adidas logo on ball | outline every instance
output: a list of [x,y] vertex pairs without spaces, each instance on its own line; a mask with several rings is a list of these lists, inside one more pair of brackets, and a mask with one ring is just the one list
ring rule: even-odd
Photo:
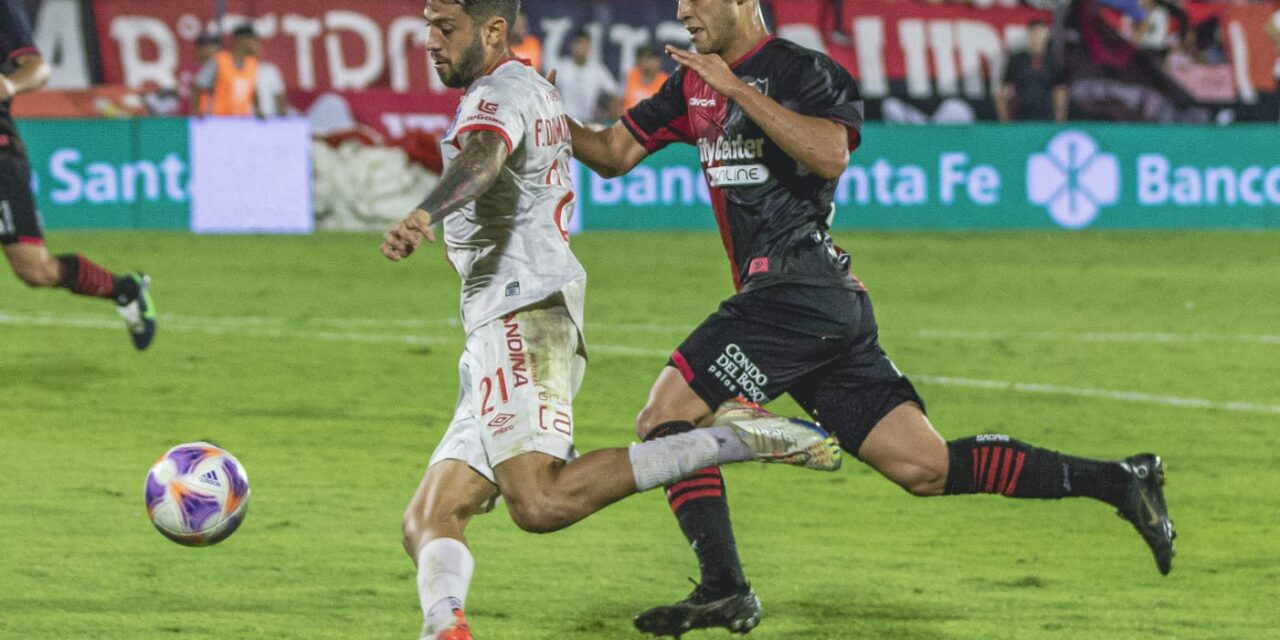
[[199,477],[199,481],[205,484],[222,489],[222,484],[218,478],[217,474],[211,470]]

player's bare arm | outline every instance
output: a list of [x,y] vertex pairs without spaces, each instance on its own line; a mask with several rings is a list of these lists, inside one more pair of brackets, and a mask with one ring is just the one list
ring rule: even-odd
[[16,62],[16,69],[9,75],[0,75],[0,101],[8,100],[17,95],[40,89],[47,83],[50,75],[50,68],[44,61],[41,55],[37,53],[28,53],[19,57]]
[[737,103],[749,118],[760,126],[769,138],[787,154],[815,174],[827,179],[835,179],[841,176],[847,167],[849,159],[848,137],[844,126],[827,119],[803,115],[786,108],[776,101],[751,87],[736,75],[720,55],[696,53],[668,45],[665,50],[675,60],[697,74],[714,90]]
[[411,255],[424,239],[435,242],[433,227],[449,215],[477,199],[492,187],[511,151],[499,133],[483,130],[471,133],[465,140],[462,152],[441,178],[440,182],[424,202],[395,228],[385,234],[381,251],[389,260],[398,261]]
[[[583,124],[572,117],[566,117],[570,127],[574,157],[585,164],[600,176],[606,178],[614,178],[626,174],[648,155],[648,151],[636,141],[620,120],[607,127],[595,127]],[[546,77],[551,84],[556,85],[556,71],[552,70]]]
[[648,151],[642,146],[620,121],[606,128],[601,129],[593,128],[578,122],[572,118],[568,118],[570,126],[574,156],[602,177],[613,178],[626,174],[648,155]]

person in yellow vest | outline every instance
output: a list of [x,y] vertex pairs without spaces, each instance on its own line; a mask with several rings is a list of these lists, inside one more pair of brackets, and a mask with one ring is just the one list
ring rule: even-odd
[[[193,94],[193,112],[200,116],[210,115],[219,116],[238,116],[242,117],[260,115],[256,97],[261,43],[251,25],[246,23],[233,30],[233,42],[231,50],[219,52],[202,68],[195,81],[198,91]],[[208,95],[208,100],[201,100],[201,95]]]
[[515,24],[510,33],[509,40],[511,51],[516,57],[528,60],[535,70],[542,71],[542,60],[543,48],[540,39],[530,32],[529,19],[525,12],[519,12],[516,18]]
[[630,110],[642,101],[656,94],[668,78],[668,74],[662,69],[661,59],[653,49],[648,47],[642,47],[637,51],[635,67],[628,73],[624,94],[624,110]]

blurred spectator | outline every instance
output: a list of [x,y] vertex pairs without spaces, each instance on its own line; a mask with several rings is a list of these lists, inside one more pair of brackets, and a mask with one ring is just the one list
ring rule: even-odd
[[528,15],[521,11],[517,16],[514,26],[510,33],[510,46],[512,51],[517,57],[529,60],[532,66],[538,71],[542,72],[542,42],[530,32]]
[[258,114],[264,118],[279,117],[287,114],[287,107],[285,98],[286,88],[280,68],[259,56],[257,75],[255,86]]
[[1048,54],[1050,29],[1044,21],[1037,19],[1028,23],[1026,39],[1026,50],[1013,54],[1007,62],[1002,83],[995,100],[998,119],[1003,122],[1014,120],[1065,121],[1067,116],[1068,98],[1065,74]]
[[592,58],[593,40],[588,32],[580,31],[573,37],[570,47],[570,59],[560,61],[556,69],[558,86],[561,91],[566,113],[584,123],[601,122],[614,116],[618,110],[620,89],[616,81],[602,64]]
[[623,102],[623,109],[628,110],[647,98],[657,93],[668,78],[668,74],[662,69],[662,61],[659,55],[651,48],[646,46],[639,49],[636,55],[636,65],[629,73],[627,78]]
[[1176,23],[1181,33],[1176,42],[1184,41],[1187,29],[1188,17],[1184,10],[1165,0],[1139,0],[1139,5],[1145,13],[1145,18],[1137,22],[1130,35],[1132,42],[1140,49],[1153,56],[1158,63],[1168,54],[1173,36],[1171,26]]
[[1210,65],[1223,64],[1227,62],[1220,21],[1217,16],[1210,16],[1191,26],[1183,37],[1182,42],[1183,51],[1195,62]]
[[184,115],[206,112],[208,108],[208,95],[198,91],[194,85],[198,74],[220,49],[222,40],[219,34],[211,32],[202,32],[196,40],[196,59],[194,63],[181,69],[178,74],[177,92],[180,106]]
[[196,95],[210,94],[207,108],[201,110],[198,98],[193,106],[198,115],[233,116],[252,116],[258,111],[255,97],[258,74],[258,56],[260,52],[260,42],[251,25],[245,24],[233,30],[233,43],[231,51],[220,51],[203,67],[197,76],[195,86],[201,91]]
[[1147,16],[1135,25],[1132,34],[1132,40],[1140,49],[1162,53],[1167,50],[1167,39],[1169,28],[1169,12],[1153,0],[1140,0],[1140,5],[1145,12]]

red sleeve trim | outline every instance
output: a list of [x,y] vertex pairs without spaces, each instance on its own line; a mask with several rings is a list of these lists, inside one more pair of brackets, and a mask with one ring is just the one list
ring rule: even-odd
[[848,150],[852,152],[859,148],[861,143],[861,136],[860,131],[851,127],[847,127],[848,139]]
[[679,371],[686,383],[691,384],[695,378],[694,372],[684,356],[679,350],[675,350],[671,356],[671,360]]
[[623,122],[626,127],[637,140],[639,142],[647,148],[650,141],[651,137],[644,132],[635,122],[629,113],[624,113],[622,117]]
[[505,130],[495,125],[483,124],[473,124],[465,126],[457,131],[453,137],[455,145],[461,148],[459,141],[462,135],[465,133],[482,130],[496,132],[502,137],[508,148],[508,155],[514,153],[514,146],[511,139]]
[[40,53],[39,49],[33,46],[29,46],[15,50],[10,53],[6,61],[11,61],[21,56],[29,54],[35,54],[39,55]]
[[683,115],[664,126],[652,135],[646,134],[628,114],[624,114],[622,120],[625,126],[637,140],[649,153],[653,153],[673,142],[690,142],[692,136],[689,132],[688,119],[687,114]]
[[43,238],[37,237],[28,237],[24,236],[17,239],[19,244],[34,246],[44,246],[45,242]]
[[851,124],[843,118],[828,115],[827,119],[836,124],[846,128],[848,149],[850,152],[854,151],[860,146],[862,139],[861,140],[860,126],[856,126]]

